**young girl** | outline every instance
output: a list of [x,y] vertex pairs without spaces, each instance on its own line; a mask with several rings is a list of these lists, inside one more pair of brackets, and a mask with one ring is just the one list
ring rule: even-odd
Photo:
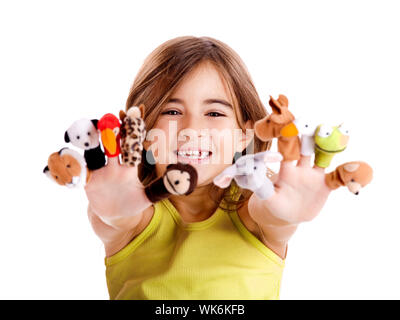
[[[256,121],[267,115],[246,68],[236,53],[224,43],[208,37],[180,37],[166,42],[154,50],[145,61],[131,88],[125,108],[145,104],[144,119],[148,135],[143,147],[148,153],[157,142],[148,140],[150,131],[156,129],[166,135],[165,143],[158,143],[158,150],[153,152],[155,165],[144,156],[140,168],[123,166],[117,158],[109,158],[107,166],[94,172],[85,189],[89,201],[88,216],[95,232],[104,243],[106,255],[106,276],[110,299],[278,299],[288,241],[300,223],[314,218],[322,208],[330,192],[324,181],[324,169],[312,167],[310,157],[302,157],[297,163],[281,162],[279,174],[271,176],[275,186],[275,194],[266,200],[261,200],[250,191],[239,188],[233,181],[227,189],[220,189],[213,184],[213,178],[234,162],[237,154],[245,154],[251,145],[254,154],[270,148],[270,143],[261,142],[255,135],[246,134]],[[145,196],[144,187],[163,174],[169,162],[189,162],[198,172],[197,188],[189,195],[171,197],[152,204]],[[218,131],[229,130],[233,136],[235,129],[243,133],[230,150],[209,133],[213,129]],[[208,159],[198,160],[185,156],[185,152],[199,149],[206,153]],[[175,125],[176,131],[171,130],[171,122]],[[220,161],[209,161],[211,156]],[[233,161],[226,164],[227,157]]]

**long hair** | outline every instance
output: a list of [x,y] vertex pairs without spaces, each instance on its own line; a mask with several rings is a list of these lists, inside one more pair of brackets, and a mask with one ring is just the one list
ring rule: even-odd
[[[126,111],[133,106],[145,104],[144,119],[148,132],[153,127],[161,112],[163,106],[170,98],[174,90],[181,82],[185,75],[202,62],[207,61],[212,63],[220,73],[226,82],[232,100],[236,118],[241,129],[245,132],[244,125],[248,119],[254,126],[254,122],[268,115],[259,97],[246,66],[236,52],[223,42],[209,37],[182,36],[169,40],[160,45],[146,58],[131,87],[126,103]],[[234,204],[239,209],[253,192],[236,187],[237,193],[233,197],[227,193],[228,188],[222,189],[212,184],[210,188],[210,197],[216,204],[220,203],[221,197],[230,205]],[[157,178],[155,170],[147,162],[144,155],[138,169],[140,182],[145,186]],[[272,142],[263,142],[254,135],[252,142],[254,153],[270,149]],[[246,154],[246,148],[241,154]]]

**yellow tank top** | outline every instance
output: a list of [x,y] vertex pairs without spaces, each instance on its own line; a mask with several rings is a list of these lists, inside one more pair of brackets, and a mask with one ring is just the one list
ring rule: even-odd
[[219,208],[206,220],[193,223],[184,223],[176,209],[169,200],[165,199],[154,204],[154,214],[148,226],[124,248],[112,256],[105,259],[107,283],[110,299],[149,299],[153,300],[184,299],[279,299],[280,285],[284,264],[283,260],[248,231],[241,221],[236,210],[230,211]]

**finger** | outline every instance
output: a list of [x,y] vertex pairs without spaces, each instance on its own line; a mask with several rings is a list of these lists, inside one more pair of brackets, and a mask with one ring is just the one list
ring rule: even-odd
[[107,166],[111,168],[114,167],[119,166],[120,164],[119,160],[119,156],[114,156],[116,157],[108,157],[108,161]]
[[301,155],[300,159],[298,160],[297,165],[299,167],[304,167],[308,168],[311,167],[311,156],[305,156]]
[[281,161],[280,164],[280,171],[283,170],[285,170],[287,168],[291,168],[295,166],[294,161]]
[[315,164],[314,164],[313,168],[319,171],[324,172],[325,170],[325,168],[322,168],[318,166]]

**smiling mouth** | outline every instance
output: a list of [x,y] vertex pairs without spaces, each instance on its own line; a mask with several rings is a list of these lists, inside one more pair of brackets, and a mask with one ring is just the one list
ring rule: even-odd
[[201,160],[209,158],[212,154],[212,152],[211,151],[203,150],[199,150],[193,151],[195,150],[180,151],[176,150],[175,153],[178,157],[191,160]]
[[315,143],[315,147],[319,150],[327,153],[336,153],[344,151],[346,148],[345,146],[344,148],[333,151],[327,150],[322,148],[316,144]]

